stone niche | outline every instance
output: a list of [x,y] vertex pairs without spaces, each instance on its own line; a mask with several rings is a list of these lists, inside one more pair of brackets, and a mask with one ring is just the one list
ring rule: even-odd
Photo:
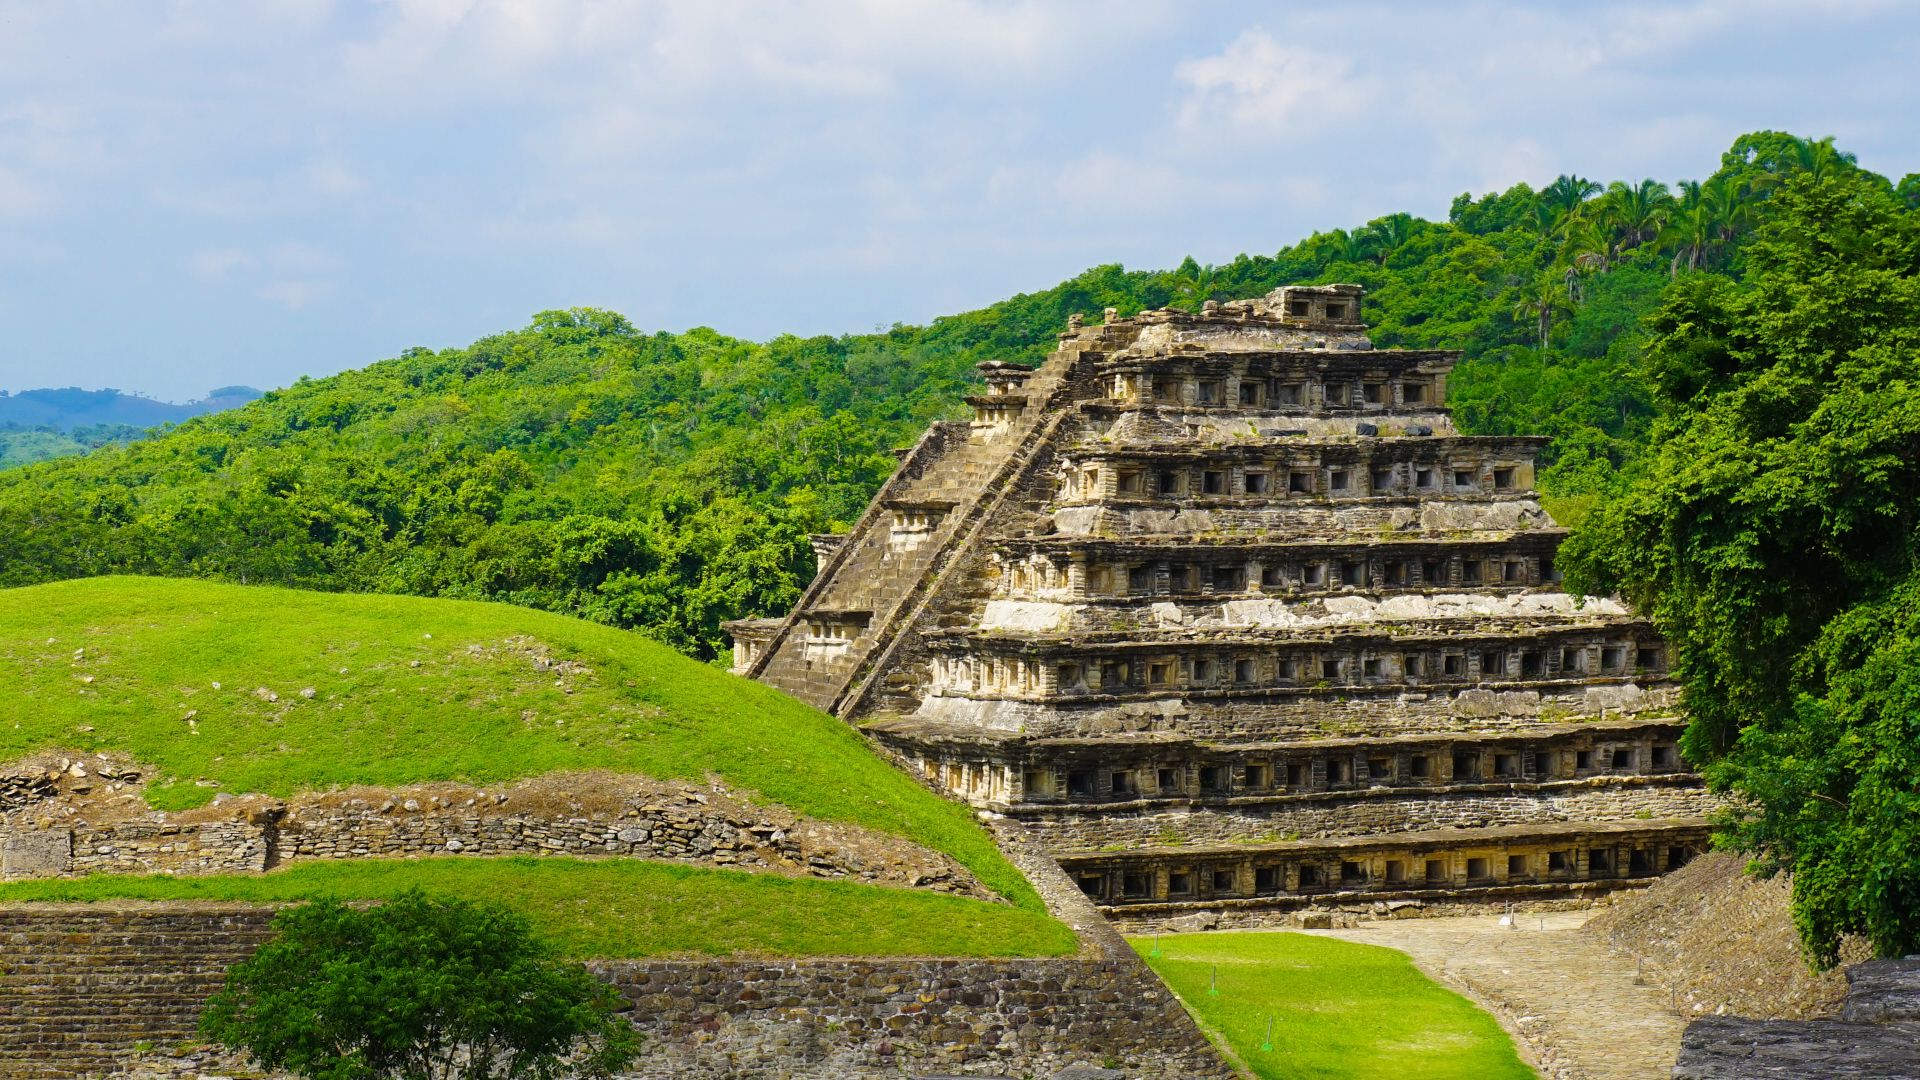
[[805,617],[805,633],[804,644],[806,657],[809,662],[833,661],[845,656],[854,642],[866,632],[872,617],[871,611],[833,610],[820,609],[808,612]]
[[889,500],[883,505],[890,515],[889,549],[896,553],[907,551],[918,547],[932,537],[955,506],[951,501],[919,501]]

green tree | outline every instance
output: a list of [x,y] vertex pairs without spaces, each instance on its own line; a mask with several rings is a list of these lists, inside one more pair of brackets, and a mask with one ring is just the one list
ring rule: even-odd
[[1603,221],[1616,231],[1621,249],[1636,247],[1656,237],[1670,215],[1674,200],[1666,184],[1650,179],[1645,179],[1635,184],[1617,181],[1610,185],[1602,201]]
[[537,940],[522,917],[496,905],[429,899],[416,891],[363,911],[327,899],[287,909],[275,916],[276,937],[230,971],[225,988],[210,1001],[201,1021],[204,1033],[227,1046],[247,1051],[262,1065],[316,1080],[549,1080],[563,1076],[608,1077],[636,1057],[639,1036],[616,1011],[623,1003],[616,993],[577,963],[562,962]]
[[1540,203],[1551,210],[1557,219],[1562,219],[1576,211],[1591,198],[1601,193],[1604,188],[1599,183],[1573,175],[1564,174],[1540,191]]
[[1746,259],[1744,279],[1692,274],[1675,282],[1654,318],[1640,373],[1664,413],[1653,429],[1653,451],[1623,496],[1599,507],[1562,551],[1573,588],[1623,594],[1649,614],[1674,645],[1690,721],[1683,748],[1715,788],[1739,795],[1723,824],[1721,842],[1753,853],[1759,871],[1791,870],[1795,921],[1814,958],[1831,964],[1844,934],[1863,934],[1883,956],[1920,949],[1920,658],[1920,221],[1881,179],[1854,170],[1806,168],[1775,185]]
[[1695,182],[1681,182],[1682,194],[1662,230],[1661,239],[1674,248],[1669,273],[1676,277],[1682,265],[1696,271],[1706,262],[1710,250],[1721,241],[1721,221],[1706,195],[1702,185]]
[[1548,348],[1551,330],[1557,317],[1571,311],[1572,303],[1565,284],[1550,275],[1543,275],[1521,290],[1514,309],[1515,317],[1530,320],[1536,325],[1539,348]]

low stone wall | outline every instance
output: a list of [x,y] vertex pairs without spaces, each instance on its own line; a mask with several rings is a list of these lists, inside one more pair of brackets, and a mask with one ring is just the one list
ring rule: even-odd
[[1551,823],[1620,821],[1706,817],[1721,804],[1694,776],[1546,783],[1533,792],[1501,792],[1394,794],[1355,793],[1243,800],[1228,807],[1197,806],[1160,812],[1066,811],[1022,807],[1013,813],[1059,850],[1093,850],[1113,845],[1162,847],[1171,844],[1215,844],[1345,836],[1370,836],[1384,833]]
[[1727,1016],[1698,1019],[1684,1032],[1679,1059],[1672,1073],[1675,1080],[1749,1080],[1761,1077],[1799,1078],[1820,1077],[1829,1080],[1920,1080],[1920,958],[1866,961],[1848,970],[1849,989],[1836,1020],[1758,1020]]
[[662,962],[595,965],[599,972],[629,997],[648,1040],[647,1058],[631,1076],[683,1080],[758,1077],[835,1078],[956,1073],[1045,1077],[1074,1064],[1113,1062],[1128,1079],[1231,1077],[1173,997],[1138,961],[1077,959],[1011,961],[951,960],[747,962]]
[[176,814],[156,813],[145,807],[137,772],[124,764],[109,788],[92,771],[75,777],[70,763],[49,777],[36,770],[12,774],[39,783],[23,790],[37,797],[0,816],[0,879],[74,876],[95,873],[203,874],[255,872],[306,859],[467,855],[627,856],[857,880],[993,899],[992,893],[956,860],[902,838],[848,825],[802,818],[780,807],[755,804],[716,785],[676,785],[612,774],[561,774],[490,791],[447,783],[396,790],[363,789],[283,800],[221,797],[211,806]]

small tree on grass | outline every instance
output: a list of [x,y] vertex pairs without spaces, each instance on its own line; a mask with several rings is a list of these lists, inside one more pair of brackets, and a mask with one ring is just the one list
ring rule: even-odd
[[320,1080],[543,1080],[566,1076],[604,1078],[633,1060],[639,1037],[617,1011],[619,995],[580,965],[563,961],[533,935],[524,918],[497,905],[430,899],[415,891],[362,911],[328,899],[285,910],[275,918],[276,937],[229,973],[225,988],[212,999],[200,1023],[205,1035],[227,1046],[248,1051],[264,1066]]

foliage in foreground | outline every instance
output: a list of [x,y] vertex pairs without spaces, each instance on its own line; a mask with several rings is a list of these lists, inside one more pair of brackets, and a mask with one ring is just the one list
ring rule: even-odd
[[1715,787],[1741,795],[1721,840],[1756,855],[1761,872],[1791,871],[1795,922],[1816,960],[1832,964],[1842,935],[1861,934],[1887,957],[1920,951],[1920,466],[1920,215],[1876,177],[1840,172],[1795,178],[1775,194],[1775,212],[1748,250],[1749,272],[1740,283],[1705,276],[1678,284],[1654,319],[1643,371],[1665,414],[1654,430],[1654,453],[1625,496],[1600,507],[1567,545],[1564,560],[1575,588],[1624,592],[1675,643],[1691,721],[1684,749]]
[[387,899],[417,888],[434,896],[497,901],[526,916],[539,934],[570,957],[615,959],[685,955],[797,957],[818,956],[929,956],[984,957],[1069,955],[1078,947],[1073,932],[1043,912],[926,891],[629,859],[446,856],[419,860],[366,859],[301,862],[266,874],[207,876],[91,876],[83,879],[0,882],[0,901],[202,900],[275,903],[331,896],[351,900]]
[[906,837],[957,858],[994,890],[1035,911],[1040,900],[965,808],[935,795],[879,758],[844,724],[777,691],[715,670],[635,635],[575,619],[503,605],[403,597],[328,594],[169,579],[95,578],[0,592],[0,762],[45,749],[123,752],[161,772],[146,797],[164,810],[202,805],[220,791],[281,796],[358,784],[389,786],[443,780],[485,785],[561,771],[602,769],[696,782],[716,773],[733,788],[817,818],[851,823]]
[[[1159,957],[1151,956],[1152,939],[1136,939],[1133,944],[1215,1038],[1223,1040],[1261,1080],[1382,1080],[1416,1075],[1425,1080],[1529,1080],[1535,1075],[1519,1059],[1509,1038],[1490,1016],[1420,973],[1405,954],[1386,948],[1294,933],[1251,932],[1173,935],[1158,937]],[[1273,1019],[1271,1050],[1263,1050],[1269,1016]],[[1218,994],[1209,993],[1216,973]]]
[[203,1033],[229,1047],[248,1051],[262,1065],[317,1080],[553,1080],[562,1076],[605,1078],[632,1061],[640,1043],[634,1028],[619,1014],[623,999],[579,964],[562,960],[534,936],[526,919],[493,903],[432,899],[411,890],[380,905],[358,910],[328,898],[283,910],[274,919],[275,937],[228,973],[225,987],[209,1001],[201,1023]]
[[1783,176],[1854,168],[1831,144],[1764,132],[1740,138],[1708,179],[1673,190],[1653,179],[1602,185],[1568,175],[1537,192],[1524,185],[1479,199],[1461,196],[1446,223],[1397,214],[1221,265],[1132,272],[1111,265],[977,311],[871,334],[745,342],[704,329],[644,334],[613,312],[543,311],[525,328],[448,350],[413,349],[358,371],[298,383],[243,408],[192,420],[154,439],[0,474],[0,586],[112,573],[194,576],[325,589],[491,599],[562,612],[644,632],[704,660],[725,649],[721,620],[787,611],[813,570],[806,534],[844,528],[896,464],[888,452],[958,408],[979,360],[1037,361],[1071,313],[1124,312],[1262,294],[1282,284],[1349,281],[1369,287],[1366,315],[1382,345],[1465,349],[1450,390],[1466,431],[1543,433],[1556,439],[1542,482],[1552,495],[1605,493],[1642,444],[1653,409],[1632,373],[1640,321],[1675,274],[1738,275],[1742,248]]

